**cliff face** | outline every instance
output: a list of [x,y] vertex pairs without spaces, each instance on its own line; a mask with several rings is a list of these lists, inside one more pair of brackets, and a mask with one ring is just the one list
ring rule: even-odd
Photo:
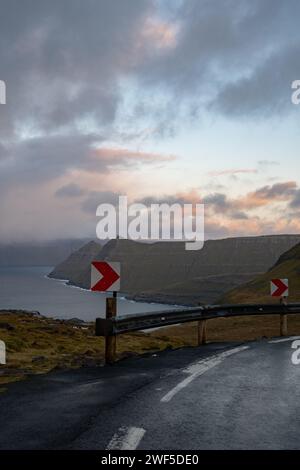
[[72,284],[77,285],[81,287],[87,287],[87,285],[82,285],[80,281],[81,276],[84,269],[91,264],[91,261],[95,259],[101,250],[101,244],[91,241],[73,253],[64,261],[56,266],[53,271],[49,275],[49,277],[60,279],[69,280]]
[[261,302],[262,303],[278,303],[279,299],[270,297],[270,283],[271,279],[289,278],[289,301],[296,302],[300,302],[300,243],[280,256],[278,260],[270,270],[263,274],[258,276],[250,282],[241,285],[225,294],[221,299],[221,303],[242,303],[246,302],[255,303]]
[[71,283],[86,288],[90,288],[90,264],[93,259],[117,261],[121,262],[121,290],[133,298],[174,303],[210,303],[215,301],[225,292],[240,284],[248,281],[260,273],[264,272],[274,264],[282,253],[300,241],[300,236],[294,235],[282,235],[278,236],[250,237],[207,241],[201,251],[186,251],[184,242],[160,242],[152,244],[140,243],[128,240],[111,240],[101,249],[95,243],[91,243],[71,255],[65,262],[60,264],[51,274],[51,276],[70,280]]

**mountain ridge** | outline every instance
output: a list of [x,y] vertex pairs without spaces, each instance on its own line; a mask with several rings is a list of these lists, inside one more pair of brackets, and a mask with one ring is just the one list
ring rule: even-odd
[[129,299],[191,305],[216,302],[221,296],[238,285],[247,282],[269,269],[284,252],[300,242],[300,235],[267,235],[255,237],[240,237],[206,241],[202,250],[196,251],[185,251],[185,242],[166,242],[144,243],[121,239],[111,240],[98,250],[97,244],[86,245],[72,255],[52,271],[50,277],[68,279],[70,284],[89,289],[90,285],[90,265],[92,260],[102,260],[119,261],[121,265],[121,290]]

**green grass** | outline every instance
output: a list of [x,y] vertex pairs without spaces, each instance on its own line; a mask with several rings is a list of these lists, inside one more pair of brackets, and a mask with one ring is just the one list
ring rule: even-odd
[[[25,378],[33,374],[45,373],[55,369],[62,369],[75,368],[90,365],[103,365],[104,339],[100,337],[95,337],[93,323],[80,326],[76,326],[64,321],[35,316],[27,313],[14,313],[7,311],[0,311],[0,339],[6,343],[7,352],[6,365],[0,365],[0,385]],[[183,339],[175,338],[173,342],[156,334],[145,334],[141,332],[123,335],[118,337],[118,359],[134,354],[138,354],[165,349],[170,346],[175,348],[187,345]],[[12,329],[6,329],[5,325],[9,325]]]
[[278,298],[271,297],[270,292],[270,283],[271,279],[282,278],[289,278],[289,296],[288,300],[291,302],[300,302],[300,259],[288,259],[275,266],[268,272],[259,276],[253,280],[230,291],[220,299],[220,303],[228,303],[232,304],[237,303],[277,303],[279,302]]
[[[26,314],[0,311],[0,339],[6,342],[7,348],[7,365],[0,365],[0,394],[6,390],[3,385],[37,374],[43,374],[55,369],[68,369],[88,366],[103,365],[104,357],[104,339],[100,337],[95,337],[93,323],[78,327],[63,321]],[[117,360],[128,356],[158,351],[168,348],[174,349],[186,346],[195,346],[197,342],[197,323],[190,323],[166,328],[149,333],[139,332],[117,336]],[[207,326],[208,341],[242,341],[277,336],[279,335],[279,315],[272,316],[255,316],[218,319],[208,321]],[[300,315],[288,315],[288,334],[300,335]],[[1,328],[4,323],[10,325],[13,329]]]

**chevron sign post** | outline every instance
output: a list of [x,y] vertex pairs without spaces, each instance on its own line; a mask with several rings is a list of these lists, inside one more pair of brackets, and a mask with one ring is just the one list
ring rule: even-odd
[[[113,292],[113,297],[106,297],[106,319],[111,319],[117,316],[117,293],[120,289],[120,262],[100,261],[93,261],[91,265],[91,290],[95,292]],[[114,363],[116,355],[116,335],[114,335],[105,337],[105,363],[110,364]],[[96,336],[97,334],[98,324],[104,321],[100,318],[96,318]]]
[[271,296],[274,297],[288,297],[289,293],[289,286],[288,279],[272,279],[271,282]]
[[120,263],[116,262],[97,261],[93,261],[91,265],[91,291],[108,292],[115,292],[120,290]]
[[[288,279],[272,279],[271,282],[271,296],[280,298],[280,304],[285,305],[284,297],[285,298],[287,298],[289,293],[289,284]],[[287,314],[285,313],[281,313],[280,316],[280,336],[286,336],[288,333],[287,318]]]

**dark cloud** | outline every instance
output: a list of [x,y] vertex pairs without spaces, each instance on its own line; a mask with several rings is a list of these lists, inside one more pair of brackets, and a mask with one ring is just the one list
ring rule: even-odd
[[100,145],[102,137],[92,134],[83,135],[79,134],[72,134],[68,135],[53,135],[34,138],[10,144],[8,152],[11,156],[0,163],[0,189],[3,191],[7,185],[20,183],[25,184],[33,184],[51,180],[64,175],[73,170],[83,170],[95,173],[107,173],[114,167],[134,167],[141,163],[148,164],[173,160],[174,156],[156,154],[138,151],[132,151],[125,148],[117,148],[104,147]]
[[103,203],[106,204],[111,204],[115,206],[118,204],[119,198],[120,195],[116,193],[109,191],[91,191],[84,201],[83,202],[81,206],[81,209],[85,212],[95,215],[96,214],[96,210],[99,205]]
[[78,135],[46,136],[24,140],[10,144],[9,149],[11,156],[4,161],[1,166],[0,180],[2,191],[9,184],[16,184],[41,183],[58,177],[73,169],[86,169],[88,168],[100,171],[104,169],[105,165],[101,160],[95,161],[91,158],[90,151],[90,145],[95,141],[95,136],[91,135],[86,136]]
[[3,145],[0,141],[0,160],[3,159],[7,158],[8,156],[8,150],[5,145]]
[[207,196],[203,198],[203,202],[208,208],[212,208],[214,213],[226,215],[232,219],[237,220],[246,220],[249,218],[247,214],[239,209],[239,204],[238,200],[233,199],[229,199],[226,194],[220,193],[215,193]]
[[148,207],[152,205],[153,204],[166,204],[170,205],[177,204],[181,204],[188,203],[188,201],[183,197],[182,197],[175,195],[162,195],[161,198],[159,197],[148,196],[140,199],[136,201],[135,202],[143,204],[147,206]]
[[248,220],[249,218],[249,217],[245,212],[239,211],[233,211],[230,215],[232,219],[241,220]]
[[300,46],[292,44],[281,50],[275,52],[261,64],[257,67],[252,69],[250,76],[244,77],[232,83],[229,83],[225,88],[221,90],[215,101],[216,109],[230,115],[245,115],[249,120],[249,115],[253,113],[262,117],[275,115],[280,116],[283,112],[295,110],[291,103],[291,84],[295,77],[300,77],[300,65],[295,59],[300,53]]
[[123,0],[119,2],[111,2],[104,0],[50,0],[1,0],[0,43],[1,77],[7,84],[7,103],[5,110],[1,109],[0,122],[2,130],[13,135],[22,120],[30,121],[37,129],[57,129],[72,125],[78,120],[94,118],[97,124],[106,125],[114,120],[119,98],[118,81],[122,75],[130,72],[131,65],[130,56],[135,46],[136,36],[152,4],[150,0]]
[[[158,2],[151,0],[126,0],[110,2],[106,0],[22,0],[1,0],[0,43],[1,77],[7,84],[7,105],[0,111],[0,135],[13,138],[22,126],[35,130],[63,132],[70,127],[74,129],[91,123],[106,130],[116,121],[123,98],[121,80],[134,77],[146,94],[148,89],[150,100],[137,95],[135,106],[128,115],[147,117],[163,123],[159,128],[162,136],[164,126],[171,127],[180,115],[181,103],[189,104],[183,108],[195,116],[199,107],[214,105],[213,109],[232,115],[248,114],[255,111],[282,113],[283,108],[294,109],[290,104],[290,83],[300,75],[300,66],[295,58],[299,56],[299,33],[298,21],[300,6],[299,0],[289,0],[288,7],[280,0],[223,0],[188,0],[180,2]],[[153,100],[153,88],[164,93],[164,100]],[[147,26],[149,18],[153,18],[151,27]]]
[[288,182],[278,183],[261,187],[240,197],[228,197],[227,194],[219,192],[209,193],[202,197],[196,193],[192,193],[169,195],[163,195],[160,197],[146,197],[138,201],[147,205],[156,203],[160,204],[164,203],[171,204],[177,203],[181,204],[194,202],[203,203],[208,211],[212,214],[225,216],[235,220],[248,220],[249,218],[247,211],[261,207],[267,206],[275,202],[286,202],[289,206],[294,208],[298,207],[300,199],[298,184],[294,181],[286,181]]
[[238,200],[233,199],[229,199],[226,194],[221,193],[217,193],[209,194],[201,198],[199,194],[198,199],[195,194],[192,196],[188,193],[189,194],[175,195],[162,195],[161,198],[157,197],[153,197],[149,196],[139,200],[137,202],[144,204],[149,207],[152,204],[169,204],[167,205],[177,204],[184,205],[182,204],[200,203],[205,204],[206,208],[210,210],[215,214],[223,214],[228,216],[233,219],[242,220],[247,220],[248,216],[245,212],[239,209],[239,204]]
[[202,201],[205,204],[209,205],[213,205],[215,209],[222,212],[230,208],[230,203],[225,194],[219,193],[215,193],[204,197]]
[[277,200],[282,198],[285,200],[294,195],[295,191],[297,187],[297,183],[292,181],[282,183],[277,183],[271,186],[265,186],[256,190],[253,194],[254,197],[258,199],[269,200]]
[[70,184],[65,185],[60,188],[55,192],[55,196],[59,198],[64,198],[66,197],[68,198],[79,197],[86,193],[85,192],[81,187],[74,183],[70,183]]
[[171,107],[174,117],[178,115],[182,101],[188,102],[191,116],[197,115],[197,109],[206,108],[229,115],[236,116],[244,115],[249,118],[250,114],[260,112],[261,116],[270,115],[282,115],[283,111],[287,112],[295,110],[291,103],[291,82],[300,76],[300,64],[295,58],[299,56],[299,47],[300,34],[298,24],[298,19],[300,12],[300,3],[296,0],[289,0],[288,5],[279,0],[223,0],[190,0],[184,2],[173,20],[180,24],[176,47],[160,55],[154,54],[143,64],[139,64],[138,72],[143,86],[158,86],[173,97],[176,95],[177,115],[172,107],[172,99],[166,104]]
[[255,174],[257,173],[257,169],[242,169],[244,168],[238,169],[239,168],[235,169],[219,170],[209,172],[209,176],[235,176],[241,174]]
[[[168,6],[168,2],[162,2],[163,26],[157,23],[157,38],[155,34],[155,22],[149,34],[145,35],[147,18],[160,16],[153,0],[126,0],[110,2],[106,0],[38,0],[1,0],[0,35],[1,78],[7,82],[7,105],[0,111],[0,127],[2,136],[13,137],[20,127],[25,125],[38,130],[63,130],[87,121],[106,127],[114,122],[123,98],[119,80],[134,76],[145,91],[154,88],[164,91],[166,99],[148,102],[137,96],[139,105],[134,111],[144,117],[162,118],[166,126],[176,120],[182,103],[187,101],[192,115],[203,105],[213,104],[214,109],[230,114],[242,114],[254,111],[279,112],[285,107],[290,109],[290,83],[300,75],[300,66],[295,58],[299,55],[299,32],[298,21],[300,6],[298,0],[289,0],[288,7],[278,0],[223,0],[189,0]],[[168,33],[167,28],[174,33],[174,44],[164,48],[160,43]],[[164,27],[167,32],[159,32]]]
[[258,165],[267,167],[270,166],[275,166],[281,164],[277,161],[273,160],[259,160],[258,163]]
[[295,190],[294,196],[291,202],[290,203],[290,207],[293,209],[299,209],[300,207],[300,191],[299,188],[296,192]]
[[[300,77],[299,53],[300,33],[299,27],[300,1],[291,0],[287,3],[280,0],[161,0],[0,0],[0,50],[1,78],[7,84],[7,104],[0,107],[0,193],[27,185],[40,187],[47,182],[64,177],[67,182],[76,171],[105,174],[120,167],[127,169],[140,164],[168,161],[173,157],[158,155],[141,150],[129,150],[130,138],[145,141],[138,125],[146,122],[146,128],[155,128],[155,138],[173,134],[186,116],[196,120],[203,109],[229,116],[253,118],[257,115],[280,116],[295,109],[290,100],[292,81]],[[219,193],[206,196],[206,202],[216,212],[230,214],[232,218],[247,218],[243,211],[277,200],[291,200],[291,207],[297,207],[296,185],[279,184],[262,188],[238,201]],[[92,212],[102,193],[87,194],[82,207],[83,211]],[[74,197],[81,192],[74,183],[60,188],[56,197]],[[166,203],[191,202],[180,195],[166,197]],[[118,142],[118,138],[126,142],[121,149],[109,147],[107,143]]]

